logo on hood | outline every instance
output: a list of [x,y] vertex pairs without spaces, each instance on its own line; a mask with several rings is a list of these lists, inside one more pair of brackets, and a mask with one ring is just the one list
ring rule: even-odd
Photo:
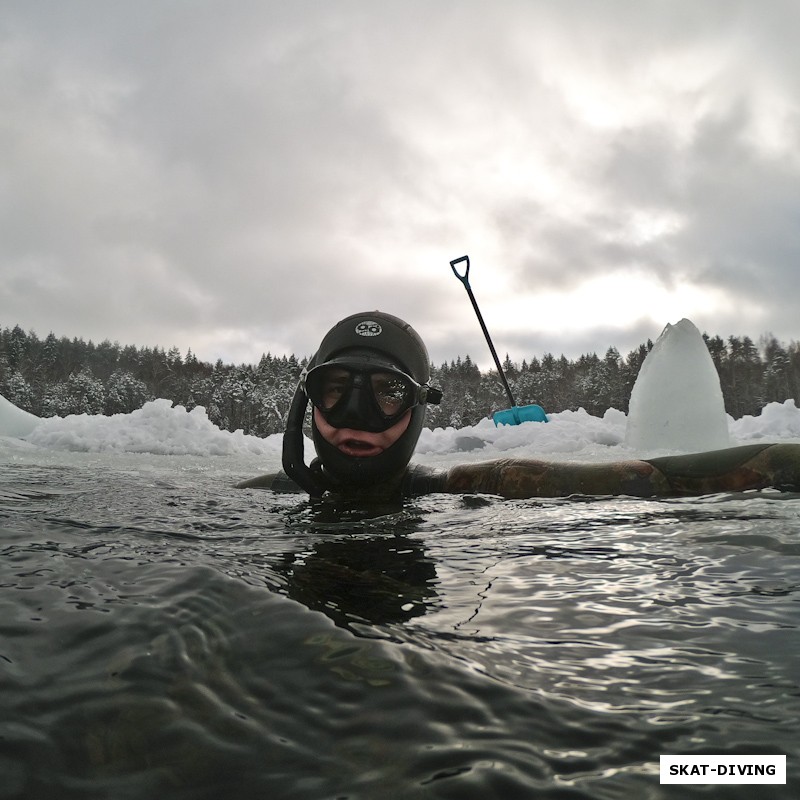
[[360,336],[371,337],[380,335],[382,332],[382,328],[379,323],[370,320],[366,320],[359,323],[355,328],[355,333]]

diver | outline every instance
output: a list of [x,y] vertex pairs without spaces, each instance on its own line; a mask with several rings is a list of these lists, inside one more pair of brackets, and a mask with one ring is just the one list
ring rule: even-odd
[[[573,495],[627,495],[641,497],[687,496],[765,488],[800,492],[800,444],[756,444],[703,453],[603,463],[570,463],[528,459],[503,459],[455,466],[443,472],[409,464],[425,421],[426,404],[439,404],[443,392],[430,384],[430,361],[422,338],[407,322],[387,313],[374,311],[354,314],[340,321],[325,335],[317,351],[302,373],[289,410],[283,441],[282,472],[246,480],[236,487],[306,492],[314,499],[327,495],[347,500],[392,502],[429,493],[490,494],[508,498],[558,497]],[[309,402],[312,406],[311,433],[317,458],[305,464],[303,427]]]
[[[283,473],[261,476],[239,484],[239,488],[265,488],[277,491],[304,491],[314,498],[331,492],[340,496],[392,501],[400,497],[427,492],[411,485],[414,475],[428,475],[427,471],[408,466],[423,427],[427,403],[439,404],[442,392],[430,384],[430,363],[426,347],[417,332],[405,321],[384,312],[375,311],[351,315],[338,323],[325,335],[316,353],[302,373],[289,411],[283,443]],[[305,465],[303,426],[309,401],[312,405],[311,434],[317,457],[310,465]]]

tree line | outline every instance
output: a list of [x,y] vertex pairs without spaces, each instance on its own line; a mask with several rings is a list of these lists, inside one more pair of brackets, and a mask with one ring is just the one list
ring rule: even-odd
[[[188,409],[203,405],[211,421],[222,429],[261,436],[282,432],[296,384],[308,359],[264,354],[257,365],[212,364],[198,360],[190,350],[183,357],[177,348],[123,346],[106,340],[98,344],[78,338],[57,337],[51,332],[43,339],[17,325],[0,330],[0,394],[18,407],[42,417],[93,414],[130,413],[154,398],[165,398]],[[643,362],[654,343],[649,340],[623,357],[611,346],[601,358],[594,352],[572,360],[549,353],[514,364],[507,355],[503,368],[518,405],[538,403],[551,413],[581,408],[600,417],[609,407],[627,412],[631,391]],[[726,409],[734,418],[758,414],[766,403],[800,397],[800,343],[781,344],[772,334],[761,337],[758,346],[748,337],[703,336],[719,375]],[[509,403],[496,371],[481,372],[468,355],[432,368],[432,383],[443,389],[443,403],[428,408],[427,424],[430,428],[473,425]]]

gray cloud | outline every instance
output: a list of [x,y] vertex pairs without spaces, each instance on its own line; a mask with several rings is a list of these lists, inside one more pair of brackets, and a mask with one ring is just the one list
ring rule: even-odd
[[[798,293],[798,54],[791,38],[800,17],[793,2],[774,2],[765,10],[746,3],[498,2],[487,15],[483,3],[236,2],[193,3],[10,3],[0,31],[0,88],[5,120],[0,130],[0,320],[40,332],[192,349],[206,359],[255,360],[262,351],[310,353],[327,326],[356,309],[380,307],[408,318],[425,334],[436,362],[484,347],[471,308],[449,272],[448,259],[469,251],[490,281],[520,294],[567,289],[621,269],[653,275],[667,291],[689,281],[740,295],[763,314],[716,310],[695,323],[712,333],[798,337],[793,299]],[[499,331],[498,346],[518,360],[549,350],[573,355],[614,345],[624,352],[674,319],[647,323],[633,297],[631,317],[593,329],[568,316],[558,330]],[[498,315],[500,300],[488,287],[480,299]],[[648,220],[676,222],[647,233]]]

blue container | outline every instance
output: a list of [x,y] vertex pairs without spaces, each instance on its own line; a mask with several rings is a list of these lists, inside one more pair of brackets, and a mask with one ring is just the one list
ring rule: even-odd
[[514,407],[494,413],[493,420],[496,426],[503,425],[517,425],[523,422],[547,422],[548,419],[545,412],[541,406],[533,404],[520,407],[514,406]]

